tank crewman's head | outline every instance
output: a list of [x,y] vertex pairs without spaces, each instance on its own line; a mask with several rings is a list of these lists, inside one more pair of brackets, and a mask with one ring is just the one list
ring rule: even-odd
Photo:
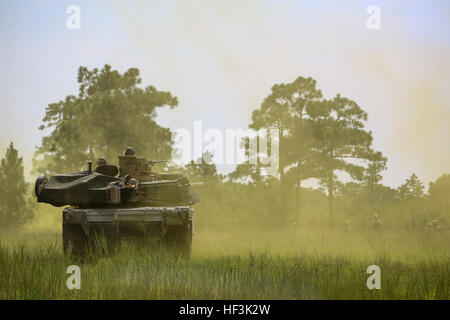
[[96,166],[97,167],[99,167],[107,164],[107,162],[105,158],[104,157],[100,157],[97,159]]
[[124,154],[126,155],[124,156],[134,156],[135,154],[135,150],[131,147],[127,147],[127,149],[126,149]]

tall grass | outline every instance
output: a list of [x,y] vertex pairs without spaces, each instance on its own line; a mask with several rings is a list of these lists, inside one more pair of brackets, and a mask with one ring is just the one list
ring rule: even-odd
[[[448,234],[443,232],[434,234],[397,232],[369,232],[347,233],[333,229],[319,230],[293,229],[276,231],[272,233],[231,231],[222,233],[202,231],[195,235],[192,258],[188,261],[171,256],[156,248],[142,247],[126,243],[110,257],[93,256],[88,263],[74,262],[62,253],[60,234],[29,234],[5,237],[0,241],[0,299],[7,299],[449,299],[450,276]],[[69,290],[66,285],[67,278],[66,267],[75,263],[81,267],[81,290]],[[370,290],[366,287],[367,267],[374,264],[381,267],[381,290]]]

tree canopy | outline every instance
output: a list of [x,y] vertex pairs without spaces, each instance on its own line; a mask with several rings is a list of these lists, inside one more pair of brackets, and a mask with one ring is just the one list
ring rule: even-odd
[[410,177],[411,178],[407,179],[405,183],[398,188],[399,192],[402,197],[408,199],[415,199],[422,198],[424,195],[424,186],[423,184],[417,176],[417,175],[413,173]]
[[[357,103],[338,94],[331,100],[324,99],[315,79],[299,77],[291,83],[273,85],[271,92],[264,100],[260,107],[252,113],[252,122],[249,127],[255,129],[276,127],[279,131],[279,148],[280,152],[279,169],[281,184],[281,202],[284,203],[283,196],[287,191],[286,185],[297,186],[299,193],[301,181],[310,178],[318,178],[327,189],[330,205],[330,213],[332,213],[334,194],[336,187],[337,171],[346,172],[355,180],[362,181],[365,177],[367,183],[371,190],[381,180],[380,171],[384,170],[387,160],[382,154],[371,149],[372,141],[372,133],[365,128],[368,115]],[[230,176],[236,181],[240,175],[251,176],[249,169],[241,166]],[[363,162],[370,163],[364,166]]]
[[430,182],[429,193],[432,200],[445,204],[449,207],[450,207],[450,174],[443,174],[442,176],[438,178],[435,182]]
[[110,65],[106,65],[100,70],[96,68],[90,70],[86,67],[80,67],[78,71],[78,79],[79,89],[78,96],[69,95],[65,99],[47,106],[41,130],[50,129],[51,133],[43,138],[42,143],[35,152],[34,163],[35,171],[44,174],[48,174],[79,170],[84,167],[87,161],[102,156],[107,158],[108,162],[116,162],[117,157],[128,146],[132,146],[141,155],[151,159],[170,159],[172,147],[171,134],[170,130],[157,124],[155,120],[157,108],[162,107],[174,108],[178,103],[177,98],[170,93],[157,90],[154,86],[140,87],[141,81],[138,68],[131,68],[122,74],[112,69]]
[[[208,186],[198,190],[203,201],[199,205],[199,211],[209,212],[203,217],[219,229],[225,220],[233,224],[244,222],[248,224],[259,221],[270,229],[273,225],[273,215],[278,213],[277,224],[285,226],[327,216],[332,223],[349,219],[363,226],[369,222],[368,217],[374,214],[397,216],[397,220],[409,226],[419,226],[432,218],[444,222],[449,208],[448,195],[450,175],[444,175],[429,186],[429,196],[425,196],[423,184],[414,173],[396,190],[381,184],[382,173],[387,167],[387,157],[372,147],[372,132],[366,128],[368,114],[356,102],[339,94],[330,99],[324,98],[315,79],[299,77],[292,82],[274,85],[259,107],[253,111],[249,127],[254,130],[277,128],[279,145],[279,170],[276,176],[264,176],[264,162],[252,158],[252,162],[240,164],[225,178],[210,161],[213,154],[206,152],[200,162],[192,161],[182,168],[170,168],[183,171],[193,182],[204,181]],[[127,146],[133,146],[138,154],[151,159],[169,159],[172,151],[171,131],[156,124],[157,107],[174,108],[178,103],[177,98],[152,86],[142,87],[138,69],[131,68],[122,74],[106,65],[101,69],[78,68],[78,96],[70,95],[60,101],[47,106],[41,129],[49,132],[35,153],[34,166],[36,172],[50,174],[83,170],[87,161],[103,156],[111,164]],[[24,181],[22,161],[12,143],[0,168],[0,182],[15,186],[0,197],[0,216],[7,221],[23,221],[33,212],[23,207],[15,211],[11,209],[25,203],[23,199],[27,186]],[[302,187],[302,180],[315,178],[324,188],[319,191]],[[246,155],[250,157],[248,140],[244,139],[241,145],[246,148]],[[17,219],[7,215],[10,211],[16,214]],[[350,180],[342,179],[342,173],[346,173]]]

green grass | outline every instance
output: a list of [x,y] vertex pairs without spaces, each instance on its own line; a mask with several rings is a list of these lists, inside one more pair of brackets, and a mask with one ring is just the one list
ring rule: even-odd
[[[219,234],[199,231],[195,236],[192,259],[187,261],[168,256],[162,252],[126,245],[111,257],[98,257],[87,263],[77,263],[81,268],[81,290],[68,290],[66,286],[66,267],[75,263],[63,255],[59,235],[26,234],[18,236],[3,236],[0,242],[0,299],[7,299],[449,299],[450,278],[448,233],[442,232],[437,234],[394,232],[370,232],[346,233],[330,229],[306,230],[295,229],[275,232],[224,232]],[[374,264],[381,267],[381,290],[370,290],[366,287],[367,267]]]

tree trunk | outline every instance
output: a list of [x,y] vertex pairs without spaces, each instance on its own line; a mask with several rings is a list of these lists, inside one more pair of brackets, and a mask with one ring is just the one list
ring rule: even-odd
[[328,197],[329,211],[330,225],[333,225],[334,221],[334,185],[333,172],[331,169],[328,176]]
[[295,217],[295,221],[298,225],[299,221],[299,219],[301,215],[301,208],[300,210],[301,202],[301,180],[299,180],[298,185],[298,189],[296,193],[296,208],[295,213],[296,213]]
[[280,185],[280,208],[282,215],[281,219],[283,223],[287,222],[288,211],[286,203],[286,189],[285,182],[284,167],[284,163],[282,155],[283,149],[283,127],[279,126],[279,163]]

